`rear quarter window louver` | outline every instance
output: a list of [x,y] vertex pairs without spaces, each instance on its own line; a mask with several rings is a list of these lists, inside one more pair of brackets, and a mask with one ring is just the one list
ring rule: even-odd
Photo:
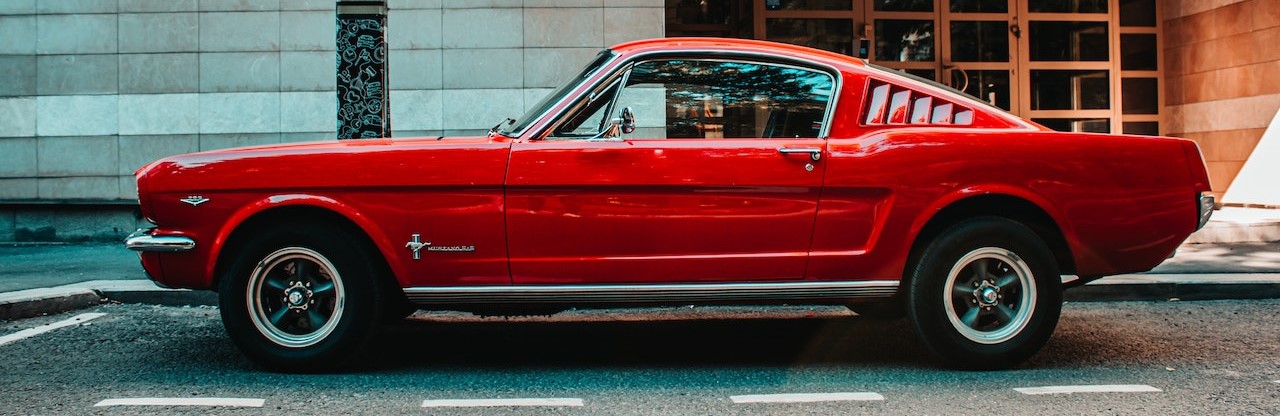
[[871,78],[864,106],[865,114],[863,125],[971,125],[974,118],[974,110],[914,90]]

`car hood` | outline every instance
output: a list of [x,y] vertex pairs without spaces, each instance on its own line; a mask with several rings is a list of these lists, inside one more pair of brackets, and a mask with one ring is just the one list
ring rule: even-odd
[[509,143],[502,136],[486,137],[342,140],[234,148],[171,156],[156,161],[138,170],[139,192],[166,192],[265,189],[303,189],[364,186],[409,186],[416,185],[501,182]]

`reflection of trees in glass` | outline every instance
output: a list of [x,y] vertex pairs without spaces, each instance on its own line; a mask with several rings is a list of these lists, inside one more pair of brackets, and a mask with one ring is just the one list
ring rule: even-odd
[[923,20],[887,20],[877,19],[875,23],[876,43],[876,60],[885,61],[932,61],[934,57],[933,21]]
[[681,129],[688,125],[710,122],[723,124],[724,137],[815,137],[833,91],[832,78],[827,74],[803,69],[751,63],[681,60],[643,62],[634,67],[628,81],[628,87],[645,84],[663,85],[667,94],[668,130]]

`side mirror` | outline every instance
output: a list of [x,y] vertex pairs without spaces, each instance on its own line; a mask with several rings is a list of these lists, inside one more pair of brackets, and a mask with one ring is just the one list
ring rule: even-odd
[[635,117],[631,108],[629,107],[624,107],[621,111],[620,120],[621,118],[620,129],[621,133],[626,134],[630,134],[634,132],[636,128],[635,125]]

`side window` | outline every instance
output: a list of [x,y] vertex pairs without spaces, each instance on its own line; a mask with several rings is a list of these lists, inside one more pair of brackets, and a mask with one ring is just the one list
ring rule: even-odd
[[630,136],[638,138],[771,138],[818,137],[821,133],[827,109],[834,91],[834,80],[827,73],[781,65],[745,62],[685,60],[657,60],[638,63],[634,66],[618,99],[617,108],[631,107],[636,119],[636,132]]
[[552,138],[575,139],[611,137],[610,126],[620,121],[624,108],[634,115],[634,124],[618,130],[624,137],[639,139],[682,138],[714,139],[719,138],[812,138],[820,136],[835,87],[834,78],[828,73],[778,64],[712,60],[671,59],[637,62],[629,72],[580,102],[572,113],[560,123],[551,134]]

